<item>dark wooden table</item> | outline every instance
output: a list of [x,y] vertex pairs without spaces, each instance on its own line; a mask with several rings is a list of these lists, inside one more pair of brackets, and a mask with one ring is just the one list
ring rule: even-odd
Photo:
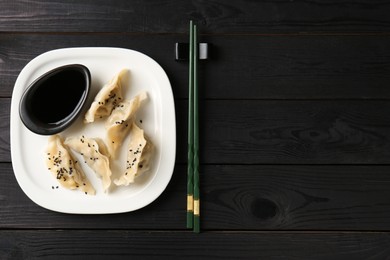
[[[100,0],[40,1],[1,0],[0,8],[0,259],[86,259],[141,258],[194,259],[205,258],[236,259],[243,258],[266,259],[276,258],[311,259],[384,259],[390,255],[390,1],[361,0],[357,1],[326,0],[290,1],[275,0],[265,1],[104,1]],[[164,193],[153,204],[134,212],[111,215],[70,215],[48,211],[33,203],[19,187],[14,176],[10,152],[10,100],[15,80],[23,67],[36,56],[52,49],[82,46],[108,46],[135,49],[152,57],[165,69],[171,81],[176,103],[177,129],[177,150],[176,165],[172,179]],[[200,63],[201,107],[201,234],[195,234],[185,228],[188,63],[174,61],[174,43],[187,41],[189,19],[199,24],[201,42],[212,43],[212,60]]]

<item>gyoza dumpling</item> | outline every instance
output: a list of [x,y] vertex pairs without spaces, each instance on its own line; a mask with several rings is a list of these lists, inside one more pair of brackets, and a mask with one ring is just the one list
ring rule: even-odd
[[65,144],[69,146],[70,148],[83,156],[84,160],[87,164],[102,180],[104,191],[108,191],[107,190],[111,184],[111,178],[110,180],[111,173],[107,151],[105,146],[103,142],[99,139],[86,138],[85,136],[78,137],[80,138],[72,137],[66,139]]
[[89,123],[93,122],[97,118],[102,118],[110,115],[113,109],[118,103],[122,101],[122,90],[121,77],[128,71],[124,68],[107,83],[103,87],[98,93],[86,114],[85,113],[84,123]]
[[46,164],[48,168],[56,178],[61,185],[66,188],[71,189],[79,189],[86,193],[84,194],[94,195],[95,191],[88,179],[81,169],[78,162],[72,156],[68,149],[63,143],[62,138],[58,135],[54,135],[49,137],[48,146],[46,150]]
[[106,143],[110,154],[115,159],[118,148],[121,146],[123,140],[126,136],[130,128],[135,115],[141,105],[143,101],[147,99],[147,95],[146,92],[142,92],[142,93],[133,98],[132,100],[119,103],[112,112],[106,123],[107,135],[107,139]]
[[123,175],[118,179],[114,180],[114,183],[119,186],[122,185],[126,186],[134,182],[135,177],[139,176],[150,169],[150,161],[152,154],[153,147],[149,141],[145,139],[144,132],[142,129],[140,129],[133,121],[130,136],[130,141],[128,145],[128,152],[126,165],[126,169]]

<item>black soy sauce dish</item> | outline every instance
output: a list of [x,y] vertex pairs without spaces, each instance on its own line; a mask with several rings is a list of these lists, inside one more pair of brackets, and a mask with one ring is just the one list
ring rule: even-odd
[[23,94],[20,101],[19,112],[20,117],[25,126],[34,133],[42,135],[52,135],[60,132],[64,130],[72,124],[81,112],[89,93],[91,81],[90,71],[84,65],[76,64],[72,64],[56,68],[44,74],[30,84]]

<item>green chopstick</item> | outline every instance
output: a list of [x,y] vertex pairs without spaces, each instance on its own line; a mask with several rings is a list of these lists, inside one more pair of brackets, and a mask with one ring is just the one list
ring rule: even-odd
[[193,228],[194,201],[193,200],[193,176],[194,178],[193,171],[193,161],[194,157],[193,152],[193,143],[194,139],[193,132],[194,115],[193,106],[193,93],[194,75],[193,64],[194,66],[193,57],[194,48],[193,43],[193,22],[191,19],[190,24],[189,59],[189,90],[188,113],[188,156],[187,179],[187,228]]
[[188,156],[187,179],[187,228],[193,228],[193,232],[200,233],[200,207],[199,184],[199,132],[198,101],[198,34],[197,27],[191,19],[190,24],[189,63],[189,90],[188,113]]
[[193,175],[194,183],[193,196],[194,194],[194,232],[199,233],[200,231],[200,208],[199,185],[199,128],[198,105],[198,34],[197,27],[198,26],[194,25],[193,32],[193,37],[194,55],[193,59],[194,65],[193,64],[194,76],[193,80],[194,82],[193,109],[194,109],[193,113],[194,119],[193,117],[194,123],[194,139],[193,144],[194,152],[193,150],[194,156],[193,165],[194,171]]

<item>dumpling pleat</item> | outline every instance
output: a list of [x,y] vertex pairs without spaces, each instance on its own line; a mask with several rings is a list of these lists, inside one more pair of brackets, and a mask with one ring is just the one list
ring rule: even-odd
[[122,96],[122,88],[121,79],[128,70],[124,69],[117,74],[107,83],[101,89],[96,96],[89,109],[85,115],[84,122],[86,123],[90,123],[95,121],[95,119],[102,118],[106,117],[110,115],[113,109],[118,103],[122,101],[123,97]]
[[130,130],[133,121],[136,113],[140,107],[143,102],[147,99],[147,92],[142,92],[131,100],[122,102],[117,105],[110,116],[106,122],[107,136],[106,142],[108,150],[112,158],[116,158],[117,151]]
[[127,153],[126,170],[119,179],[114,180],[114,183],[118,186],[127,186],[131,183],[134,183],[135,178],[139,176],[150,169],[150,161],[152,153],[153,147],[151,143],[145,138],[144,131],[140,128],[133,122],[130,135],[130,141],[128,145]]
[[95,190],[86,176],[79,165],[79,161],[75,160],[59,135],[54,135],[49,137],[48,145],[46,151],[46,164],[48,168],[56,178],[59,183],[64,187],[71,190],[76,189],[82,190],[86,194],[91,195],[95,195]]
[[79,137],[71,137],[66,139],[65,143],[73,150],[82,155],[85,163],[102,179],[102,183],[104,191],[107,191],[111,184],[111,172],[109,160],[108,156],[107,151],[103,142],[99,139],[88,138],[84,136]]

